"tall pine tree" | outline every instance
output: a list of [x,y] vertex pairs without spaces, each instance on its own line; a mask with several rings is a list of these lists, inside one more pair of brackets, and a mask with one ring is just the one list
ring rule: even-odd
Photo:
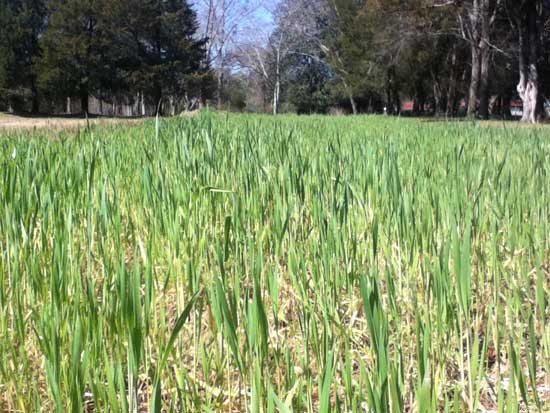
[[48,28],[42,41],[43,55],[40,61],[41,74],[40,78],[43,89],[52,92],[53,97],[80,96],[82,112],[87,112],[89,96],[108,93],[134,96],[137,92],[143,100],[148,95],[149,102],[157,106],[166,97],[180,99],[188,93],[191,86],[196,87],[196,78],[208,74],[208,67],[204,65],[205,55],[204,47],[205,41],[195,38],[198,27],[195,13],[186,0],[121,0],[114,2],[106,0],[49,0],[50,17]]
[[125,63],[121,63],[133,88],[150,97],[153,104],[158,107],[163,97],[181,98],[190,93],[197,94],[197,84],[201,89],[201,84],[208,80],[209,69],[205,62],[205,39],[196,39],[198,27],[195,13],[186,0],[121,0],[117,6],[118,36],[117,44],[126,45]]
[[35,64],[40,55],[39,39],[43,32],[46,21],[46,9],[43,0],[0,0],[0,54],[0,89],[8,106],[16,110],[22,110],[30,106],[32,112],[37,112],[39,108],[37,81],[37,68]]
[[70,96],[77,95],[80,99],[81,108],[82,112],[88,112],[88,101],[91,92],[100,88],[101,66],[105,64],[104,60],[105,56],[104,49],[109,46],[103,37],[103,25],[102,10],[105,0],[50,0],[49,5],[50,16],[48,27],[42,42],[43,54],[40,64],[40,78],[42,87],[56,97],[61,95]]

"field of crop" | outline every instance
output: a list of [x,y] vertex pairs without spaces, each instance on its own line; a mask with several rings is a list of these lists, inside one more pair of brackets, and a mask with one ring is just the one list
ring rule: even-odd
[[281,412],[549,412],[550,401],[550,129],[481,128],[471,123],[449,124],[377,117],[266,117],[204,113],[195,118],[149,121],[134,127],[110,125],[45,137],[40,132],[4,131],[0,137],[0,411],[17,412]]

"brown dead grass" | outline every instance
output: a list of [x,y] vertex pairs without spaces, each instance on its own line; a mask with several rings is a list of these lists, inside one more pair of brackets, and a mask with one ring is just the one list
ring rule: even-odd
[[525,123],[515,120],[498,120],[494,119],[490,120],[475,120],[464,118],[446,118],[424,117],[414,118],[409,119],[416,119],[426,123],[446,123],[455,125],[464,124],[475,124],[484,127],[493,127],[509,129],[526,128],[536,129],[539,128],[550,128],[550,123],[547,121],[535,124]]
[[104,117],[87,119],[79,117],[26,117],[4,113],[0,113],[0,130],[32,130],[36,129],[45,130],[43,129],[54,131],[81,129],[91,125],[102,125],[121,124],[134,125],[142,122],[145,118],[108,118]]

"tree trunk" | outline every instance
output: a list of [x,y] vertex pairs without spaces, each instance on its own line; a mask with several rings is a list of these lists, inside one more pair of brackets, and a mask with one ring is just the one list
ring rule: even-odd
[[342,82],[345,90],[348,95],[348,96],[352,110],[353,115],[357,115],[358,114],[357,105],[351,89],[346,81],[342,78]]
[[433,70],[430,70],[432,79],[432,84],[434,101],[434,105],[433,112],[436,117],[438,117],[442,115],[444,111],[445,106],[443,100],[444,98],[441,85],[439,80],[437,76]]
[[140,94],[140,106],[141,116],[144,117],[146,116],[145,100],[143,91],[141,91]]
[[469,38],[471,53],[471,71],[468,99],[467,117],[473,117],[476,115],[479,98],[479,87],[481,68],[481,61],[482,61],[480,48],[481,34],[481,27],[482,11],[480,3],[481,0],[473,0],[471,11],[469,13]]
[[446,117],[452,117],[455,115],[456,101],[457,77],[456,70],[457,53],[456,50],[456,45],[454,45],[452,50],[451,61],[451,67],[449,79],[449,85],[447,93],[446,112]]
[[437,117],[441,116],[442,114],[441,108],[442,96],[439,89],[440,89],[438,85],[434,83],[433,90],[434,88],[433,94],[434,92],[434,115]]
[[276,78],[274,90],[273,103],[273,115],[277,115],[279,113],[280,91],[280,82],[281,84],[280,77],[280,47],[277,51],[276,62]]
[[38,91],[34,79],[32,79],[31,83],[32,103],[31,109],[31,113],[36,114],[39,112],[39,100]]
[[217,109],[220,110],[222,109],[222,100],[223,80],[223,67],[221,67],[218,73],[217,80]]
[[350,103],[352,108],[352,111],[353,115],[357,115],[358,113],[357,105],[354,97],[351,93],[349,96]]
[[392,89],[393,93],[393,104],[394,108],[393,110],[393,114],[399,116],[401,113],[401,100],[399,94],[399,92],[394,84]]
[[518,24],[519,34],[519,71],[520,77],[517,89],[519,95],[523,102],[523,115],[521,120],[524,122],[536,123],[539,109],[540,111],[539,98],[539,79],[538,64],[540,56],[537,6],[535,0],[524,4]]
[[161,115],[162,113],[162,90],[161,86],[157,84],[155,87],[154,92],[155,114],[157,115]]
[[482,14],[480,17],[481,35],[479,43],[479,63],[480,67],[479,90],[479,116],[483,119],[488,119],[489,115],[489,75],[491,54],[489,41],[490,31],[490,13],[488,0],[483,0],[482,9]]
[[175,116],[175,100],[173,95],[169,97],[170,105],[170,114],[172,117]]
[[472,57],[472,64],[470,84],[469,90],[468,105],[467,113],[468,117],[474,117],[476,114],[478,100],[479,82],[480,73],[481,69],[480,64],[480,56],[479,51],[477,47],[472,45],[471,51]]
[[537,123],[537,116],[536,109],[537,111],[538,91],[538,83],[533,80],[531,72],[527,74],[519,74],[522,79],[518,85],[518,92],[523,102],[523,113],[521,121],[531,123]]
[[81,112],[84,114],[88,114],[89,108],[89,94],[86,86],[82,90],[81,88],[80,94]]
[[465,39],[469,41],[471,52],[471,70],[467,115],[471,117],[475,116],[479,104],[479,115],[483,118],[488,118],[489,112],[489,99],[490,60],[491,54],[490,43],[491,27],[495,20],[497,9],[497,4],[488,0],[473,0],[471,7],[467,9],[469,25],[463,23],[462,28]]
[[481,48],[480,53],[480,67],[479,90],[479,116],[483,119],[488,119],[489,115],[489,75],[490,57],[490,53],[488,45],[483,41],[482,42],[486,45]]
[[72,110],[71,97],[67,97],[66,100],[66,114],[70,115],[72,114]]
[[273,105],[273,115],[277,115],[279,113],[279,109],[280,89],[280,80],[278,79],[277,78],[276,83],[274,88]]
[[394,68],[390,67],[387,71],[386,76],[386,100],[387,114],[392,114],[390,115],[396,114],[397,110],[396,105],[397,99],[397,94],[394,90]]

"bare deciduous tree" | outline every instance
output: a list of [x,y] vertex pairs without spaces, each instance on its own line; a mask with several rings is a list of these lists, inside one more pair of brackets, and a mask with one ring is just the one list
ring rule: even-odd
[[477,107],[479,102],[479,116],[483,118],[488,118],[489,112],[489,88],[491,49],[491,33],[497,14],[498,9],[502,0],[471,0],[459,2],[463,7],[459,12],[458,17],[463,38],[469,43],[471,52],[471,72],[470,85],[468,97],[468,116],[475,116]]
[[550,1],[546,0],[517,0],[511,8],[518,33],[518,45],[519,81],[517,87],[518,93],[523,102],[523,110],[522,121],[536,124],[538,116],[543,109],[541,103],[539,74],[542,54],[541,45],[541,38],[543,34],[545,18],[550,12]]
[[323,46],[322,31],[319,19],[323,19],[328,10],[326,0],[284,0],[280,2],[274,1],[264,1],[263,10],[271,15],[274,21],[274,30],[270,27],[264,28],[260,27],[256,24],[248,27],[237,46],[235,55],[241,67],[251,71],[261,78],[264,83],[272,93],[272,111],[274,115],[279,114],[282,83],[282,67],[286,58],[293,55],[298,55],[310,58],[317,61],[322,61]]
[[221,108],[223,95],[224,79],[225,73],[229,64],[229,57],[243,29],[254,19],[264,0],[199,0],[197,3],[200,19],[204,36],[208,39],[206,52],[207,59],[216,70],[217,78],[217,106]]

